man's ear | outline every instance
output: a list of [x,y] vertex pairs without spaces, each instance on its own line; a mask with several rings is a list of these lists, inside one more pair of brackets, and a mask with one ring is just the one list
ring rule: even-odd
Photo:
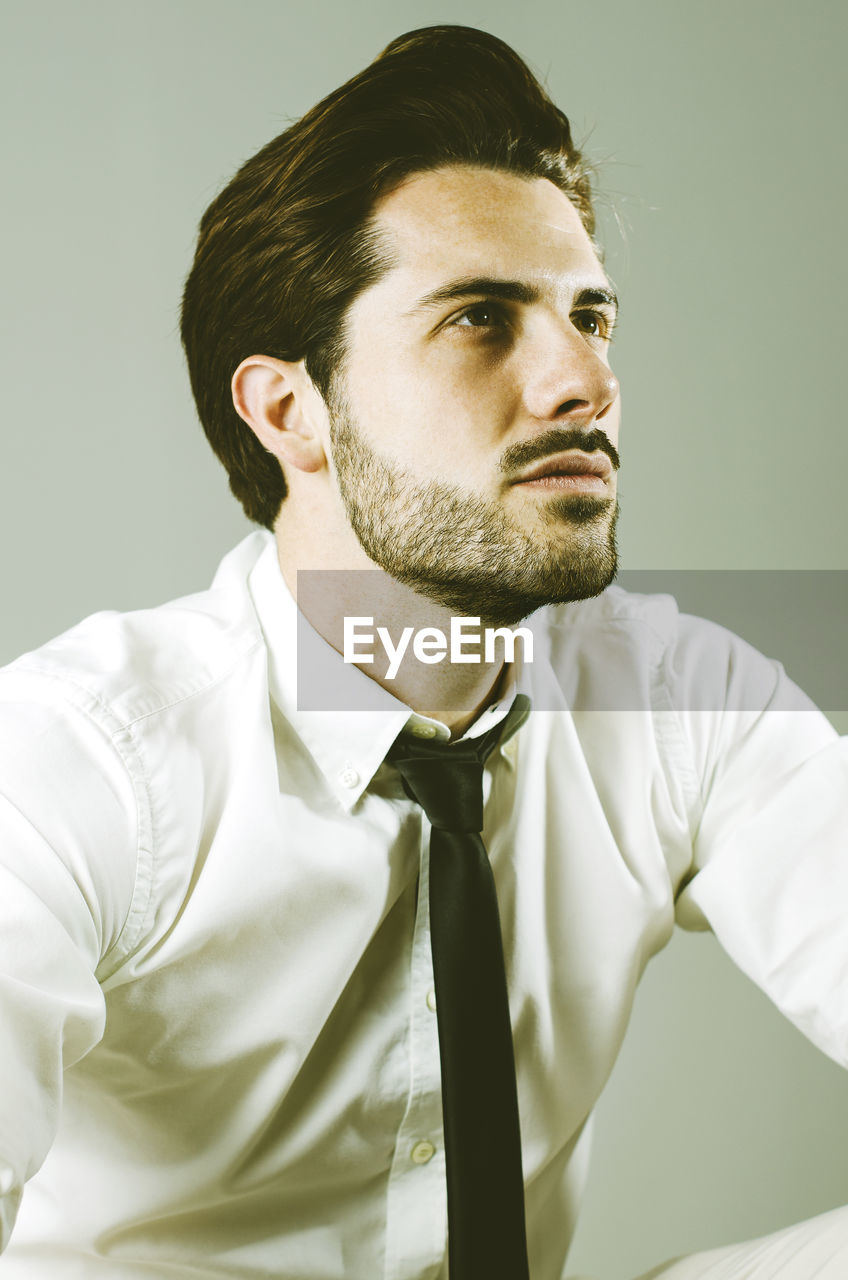
[[233,375],[231,386],[234,406],[239,415],[253,430],[263,447],[276,457],[283,466],[306,472],[319,471],[327,462],[322,426],[326,427],[326,407],[305,369],[303,362],[289,362],[262,355],[254,355],[243,360]]

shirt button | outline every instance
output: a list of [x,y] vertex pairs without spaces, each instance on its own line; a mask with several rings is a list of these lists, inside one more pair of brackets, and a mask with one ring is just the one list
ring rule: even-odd
[[435,1147],[429,1140],[424,1140],[415,1144],[411,1152],[411,1157],[414,1163],[421,1165],[428,1163],[435,1154]]
[[339,780],[344,787],[348,788],[352,788],[356,787],[360,780],[360,776],[358,772],[351,767],[347,767],[339,773]]
[[430,1010],[435,1012],[436,1008],[436,995],[434,990],[430,989],[427,993],[426,998],[426,1002],[427,1006]]
[[435,726],[427,724],[417,724],[412,726],[410,731],[415,738],[426,739],[431,739],[436,736],[437,730]]

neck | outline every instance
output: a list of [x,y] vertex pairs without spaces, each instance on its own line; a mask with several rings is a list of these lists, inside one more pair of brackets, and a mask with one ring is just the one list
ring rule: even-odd
[[283,576],[303,615],[318,634],[339,653],[416,712],[444,722],[455,737],[465,731],[498,692],[507,670],[500,645],[492,660],[486,661],[483,624],[466,622],[459,627],[455,613],[387,575],[362,553],[348,557],[350,567],[327,569],[324,556],[293,555],[293,546],[277,532],[278,557]]

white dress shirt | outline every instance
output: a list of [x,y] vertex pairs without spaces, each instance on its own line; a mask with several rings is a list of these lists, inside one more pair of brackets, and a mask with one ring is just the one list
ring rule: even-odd
[[[97,615],[0,673],[0,1179],[4,1280],[176,1280],[195,1276],[295,1280],[429,1280],[446,1276],[446,1204],[438,1045],[428,927],[427,823],[383,758],[401,730],[448,735],[385,692],[372,711],[299,711],[296,696],[296,608],[282,581],[271,535],[254,532],[224,559],[210,591],[151,610]],[[641,971],[679,924],[713,929],[732,957],[819,1047],[848,1063],[848,746],[780,670],[724,630],[680,615],[668,597],[637,597],[612,587],[598,599],[539,612],[534,660],[521,674],[535,711],[487,765],[484,838],[494,867],[505,943],[523,1143],[532,1280],[561,1280],[586,1167],[588,1119],[617,1056]],[[510,694],[473,726],[478,733],[507,713]],[[368,679],[345,666],[344,681]]]

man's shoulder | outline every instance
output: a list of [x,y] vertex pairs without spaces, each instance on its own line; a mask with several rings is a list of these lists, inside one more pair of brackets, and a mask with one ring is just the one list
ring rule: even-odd
[[627,634],[631,641],[638,636],[659,653],[679,639],[681,626],[686,627],[695,620],[681,614],[676,601],[671,595],[663,593],[646,594],[627,590],[613,583],[598,595],[590,598],[551,606],[541,611],[544,627],[554,640],[587,641],[594,634],[617,631]]
[[566,689],[572,706],[601,709],[659,709],[760,712],[765,709],[814,710],[809,698],[787,677],[778,658],[762,653],[736,632],[713,620],[683,611],[672,594],[631,592],[615,583],[595,598],[554,606],[539,612],[548,660],[560,686]]
[[114,727],[131,723],[216,687],[247,661],[264,643],[248,587],[249,573],[268,543],[266,535],[255,533],[248,536],[223,559],[210,588],[151,608],[126,612],[106,611],[93,614],[37,649],[27,652],[0,671],[0,698],[62,699],[108,716]]

